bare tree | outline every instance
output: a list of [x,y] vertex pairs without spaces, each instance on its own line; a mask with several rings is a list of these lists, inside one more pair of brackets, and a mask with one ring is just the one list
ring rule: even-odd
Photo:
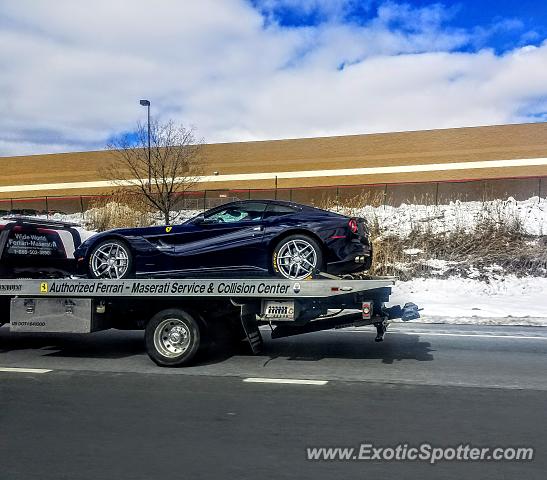
[[151,208],[161,212],[166,224],[170,224],[173,219],[173,212],[181,207],[185,195],[197,182],[202,174],[205,160],[203,150],[203,140],[196,139],[195,130],[176,124],[171,120],[165,123],[152,121],[150,127],[150,148],[148,148],[148,126],[138,123],[135,138],[122,137],[107,146],[113,155],[112,162],[104,169],[103,176],[119,188],[126,189],[140,195]]

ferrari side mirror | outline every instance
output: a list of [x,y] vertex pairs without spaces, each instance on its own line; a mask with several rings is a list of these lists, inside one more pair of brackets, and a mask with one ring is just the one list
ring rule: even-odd
[[201,224],[205,222],[205,219],[203,215],[198,215],[193,221],[193,223],[197,225]]

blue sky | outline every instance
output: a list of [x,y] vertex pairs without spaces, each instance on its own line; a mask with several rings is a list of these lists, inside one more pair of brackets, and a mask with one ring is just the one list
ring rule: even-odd
[[92,9],[86,0],[0,0],[0,87],[4,95],[0,96],[0,156],[103,148],[114,137],[131,132],[136,122],[145,120],[145,110],[137,104],[140,98],[150,98],[153,116],[194,126],[207,142],[255,140],[441,128],[547,120],[547,9],[541,1],[482,0],[453,2],[350,0],[184,0],[94,0]]
[[[470,0],[435,2],[424,0],[403,1],[390,3],[404,5],[414,9],[429,9],[437,7],[443,12],[444,25],[446,29],[483,30],[485,34],[482,41],[459,48],[463,51],[486,47],[494,48],[499,54],[520,45],[527,44],[539,45],[546,38],[547,24],[547,5],[542,5],[542,0]],[[251,4],[265,16],[268,22],[274,22],[284,27],[291,28],[314,27],[332,21],[333,16],[337,16],[343,23],[365,25],[373,21],[378,16],[378,9],[390,2],[369,0],[337,1],[277,1],[251,0]],[[340,4],[339,15],[334,15],[333,4]]]

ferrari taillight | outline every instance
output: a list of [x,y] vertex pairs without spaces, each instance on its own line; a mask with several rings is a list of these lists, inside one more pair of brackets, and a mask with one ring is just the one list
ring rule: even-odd
[[348,226],[350,230],[353,234],[356,234],[358,231],[358,225],[356,220],[354,219],[350,219],[349,223],[348,221]]

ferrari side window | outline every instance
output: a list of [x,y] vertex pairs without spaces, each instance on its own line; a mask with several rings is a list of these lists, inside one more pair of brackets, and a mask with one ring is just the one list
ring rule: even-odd
[[230,223],[239,222],[260,221],[266,206],[266,204],[260,203],[247,203],[240,205],[230,205],[225,208],[205,216],[206,223]]
[[276,204],[269,204],[264,214],[265,219],[293,214],[298,211],[294,208],[289,206]]

